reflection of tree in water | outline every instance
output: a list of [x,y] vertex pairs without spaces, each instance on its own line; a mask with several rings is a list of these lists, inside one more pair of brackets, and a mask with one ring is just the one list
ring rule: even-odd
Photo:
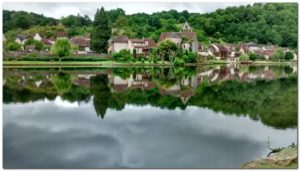
[[61,95],[67,92],[71,89],[72,85],[72,82],[71,75],[66,73],[59,72],[57,75],[52,77],[51,80],[51,81],[59,94],[61,94]]
[[[97,116],[103,118],[108,108],[119,110],[123,110],[126,104],[143,105],[149,105],[172,110],[178,107],[184,110],[186,106],[191,106],[207,107],[215,111],[219,111],[229,115],[239,115],[248,116],[255,120],[259,119],[265,124],[277,128],[287,128],[297,126],[297,79],[292,67],[286,66],[258,66],[255,68],[242,65],[238,69],[238,73],[244,72],[256,74],[265,73],[266,70],[272,73],[277,72],[277,75],[287,76],[289,73],[294,72],[287,78],[274,77],[268,81],[259,79],[267,79],[262,77],[250,81],[234,76],[232,80],[220,79],[222,80],[211,81],[210,77],[203,77],[197,87],[191,87],[189,82],[191,76],[196,80],[200,78],[194,75],[194,69],[174,68],[169,67],[164,68],[130,69],[132,74],[135,72],[139,74],[144,73],[151,75],[152,82],[158,83],[150,89],[129,88],[121,92],[110,92],[109,83],[107,75],[99,75],[91,77],[89,87],[80,86],[72,84],[73,75],[61,73],[49,79],[56,84],[48,84],[38,88],[33,84],[28,81],[28,77],[25,77],[25,85],[21,87],[17,82],[22,78],[22,74],[15,77],[5,77],[6,82],[3,88],[3,99],[4,103],[15,102],[24,102],[34,101],[45,98],[54,100],[58,93],[64,99],[70,101],[88,101],[92,94],[94,96],[93,101]],[[230,74],[230,70],[223,67],[216,70],[225,76]],[[178,95],[183,95],[185,97],[192,94],[191,98],[183,104]],[[180,85],[180,89],[175,91],[171,88],[165,88],[175,84]],[[122,70],[126,72],[124,77],[130,75],[127,69],[123,69],[115,72],[122,74]],[[181,85],[181,81],[182,79],[185,85]],[[197,70],[197,74],[201,73]],[[191,93],[193,89],[195,93]]]
[[101,116],[101,118],[104,118],[104,116],[109,105],[109,100],[111,96],[111,94],[110,90],[108,86],[108,80],[107,75],[97,75],[90,78],[90,90],[91,92],[94,96],[93,101],[94,107],[96,111],[98,117]]

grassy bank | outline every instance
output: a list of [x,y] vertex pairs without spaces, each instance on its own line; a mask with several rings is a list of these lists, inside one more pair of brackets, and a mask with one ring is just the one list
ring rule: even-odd
[[33,67],[31,66],[38,67],[48,66],[51,67],[58,67],[62,66],[67,67],[96,67],[94,66],[101,67],[106,67],[125,66],[171,66],[172,64],[168,62],[163,62],[165,63],[159,62],[156,64],[151,63],[147,61],[143,63],[141,62],[126,62],[106,61],[100,61],[96,62],[88,61],[60,61],[62,62],[56,61],[8,61],[3,61],[3,64],[5,68],[24,67]]
[[[52,67],[58,67],[62,66],[67,67],[114,67],[139,66],[173,66],[173,64],[167,61],[163,62],[160,61],[156,63],[155,64],[148,61],[142,62],[139,61],[135,62],[118,62],[110,60],[106,60],[102,61],[3,61],[3,65],[5,68],[26,67],[45,67],[43,66]],[[231,63],[225,60],[209,60],[208,62],[204,63],[195,63],[185,64],[185,66],[195,66],[206,65],[223,64],[227,64]],[[260,65],[283,65],[296,64],[296,62],[283,62],[261,61],[255,61],[251,64]],[[239,65],[239,62],[235,63]]]

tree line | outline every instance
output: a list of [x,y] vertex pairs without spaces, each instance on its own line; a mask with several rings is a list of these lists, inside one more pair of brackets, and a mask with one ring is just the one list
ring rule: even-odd
[[[184,22],[188,21],[193,28],[193,31],[197,33],[199,41],[207,45],[209,42],[222,43],[255,42],[265,44],[273,44],[285,47],[297,48],[297,3],[256,3],[252,5],[233,7],[229,7],[225,9],[219,9],[214,12],[205,14],[195,13],[191,13],[185,10],[181,12],[173,10],[158,12],[150,14],[140,13],[130,15],[126,15],[125,11],[120,8],[106,11],[108,28],[113,28],[112,35],[126,35],[137,38],[150,37],[157,41],[161,32],[178,31]],[[56,19],[33,13],[29,13],[22,11],[13,11],[3,10],[3,28],[5,33],[19,28],[24,29],[28,29],[35,26],[49,26],[61,24],[66,28],[71,36],[83,34],[92,33],[93,22],[88,16],[72,15]]]

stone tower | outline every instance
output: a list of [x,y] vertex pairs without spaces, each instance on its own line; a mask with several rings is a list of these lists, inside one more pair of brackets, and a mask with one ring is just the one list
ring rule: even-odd
[[186,21],[182,27],[181,30],[181,32],[192,32],[192,29],[188,22]]

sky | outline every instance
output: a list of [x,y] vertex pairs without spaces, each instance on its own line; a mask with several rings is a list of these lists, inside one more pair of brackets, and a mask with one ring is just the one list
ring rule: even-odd
[[206,13],[212,12],[216,10],[221,8],[225,8],[231,6],[237,6],[251,4],[254,2],[155,2],[94,2],[54,2],[56,3],[48,2],[5,2],[2,9],[19,11],[21,10],[29,12],[34,12],[40,14],[44,14],[45,16],[52,17],[59,19],[63,16],[72,15],[70,14],[77,15],[78,13],[81,15],[87,15],[93,19],[97,8],[99,8],[102,6],[107,10],[121,8],[128,14],[132,14],[142,12],[150,14],[155,12],[174,9],[178,11],[188,10],[189,12]]

